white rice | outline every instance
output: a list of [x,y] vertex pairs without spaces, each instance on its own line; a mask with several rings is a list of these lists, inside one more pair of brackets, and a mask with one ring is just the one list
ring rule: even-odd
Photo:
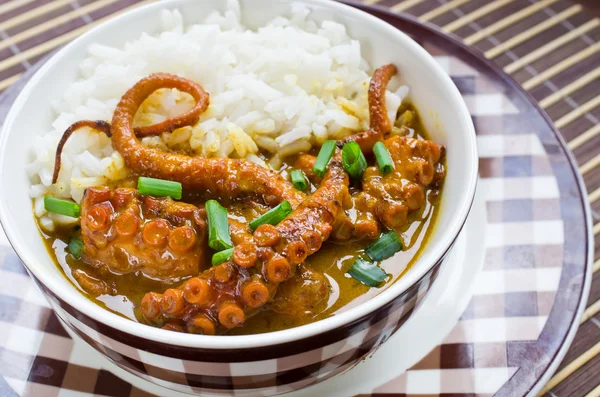
[[[210,93],[210,106],[197,124],[143,140],[148,146],[175,150],[182,149],[200,156],[245,158],[268,167],[278,168],[283,157],[308,150],[328,139],[337,139],[368,128],[367,88],[373,68],[361,55],[360,43],[349,36],[344,26],[331,21],[318,24],[309,19],[309,10],[297,4],[289,17],[278,17],[257,31],[242,27],[238,0],[228,0],[229,10],[223,14],[215,12],[198,19],[200,23],[184,26],[179,10],[165,11],[160,15],[160,35],[144,34],[120,47],[90,45],[89,56],[80,66],[80,79],[67,88],[60,99],[52,104],[57,116],[50,129],[34,143],[33,160],[27,170],[32,182],[30,194],[34,201],[34,210],[44,228],[51,230],[58,223],[68,222],[64,217],[48,216],[42,205],[43,196],[48,195],[80,201],[87,187],[121,179],[128,176],[122,157],[112,149],[110,139],[98,132],[82,129],[71,137],[63,152],[61,172],[57,184],[51,185],[56,146],[64,130],[75,121],[85,119],[110,121],[115,107],[123,93],[142,78],[156,72],[172,73],[198,82]],[[175,90],[160,90],[146,102],[136,117],[136,125],[154,124],[186,111],[193,106],[192,98]],[[393,119],[402,100],[408,93],[408,87],[402,86],[387,94],[389,117]]]

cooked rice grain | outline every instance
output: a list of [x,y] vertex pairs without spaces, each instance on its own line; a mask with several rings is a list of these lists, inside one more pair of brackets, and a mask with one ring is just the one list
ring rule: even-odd
[[[257,31],[242,27],[238,1],[228,0],[229,10],[222,14],[213,11],[197,24],[185,26],[179,10],[163,11],[159,17],[160,34],[144,34],[120,47],[109,47],[98,44],[89,47],[89,57],[80,64],[80,79],[70,85],[53,105],[57,115],[51,129],[40,136],[34,144],[31,163],[26,171],[31,179],[30,195],[34,200],[34,210],[44,228],[53,228],[55,223],[65,223],[65,219],[48,215],[40,204],[40,198],[47,194],[80,201],[86,187],[122,179],[129,175],[121,156],[113,150],[110,139],[94,131],[83,129],[74,134],[63,151],[63,163],[57,184],[51,185],[55,150],[61,135],[70,124],[80,119],[100,119],[110,121],[115,107],[124,92],[142,78],[154,72],[172,73],[199,82],[211,94],[211,104],[196,125],[143,139],[144,144],[163,150],[181,150],[201,156],[243,158],[277,169],[285,157],[306,151],[328,139],[337,139],[368,128],[368,111],[367,90],[372,69],[361,53],[360,43],[348,36],[345,26],[329,21],[317,24],[309,19],[310,10],[296,3],[289,17],[278,17]],[[150,96],[143,104],[134,120],[134,125],[151,125],[191,109],[194,105],[192,97],[173,89],[162,89]],[[408,93],[408,87],[404,86],[387,94],[389,117],[393,119],[402,100]],[[259,156],[259,150],[267,155],[267,160]]]

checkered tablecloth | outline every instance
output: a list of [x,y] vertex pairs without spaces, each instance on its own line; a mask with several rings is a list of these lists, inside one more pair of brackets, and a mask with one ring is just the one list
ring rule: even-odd
[[[577,294],[583,281],[584,246],[585,234],[577,188],[564,153],[545,120],[520,92],[481,64],[479,68],[450,45],[417,29],[413,33],[448,71],[466,99],[475,122],[481,156],[481,187],[486,192],[487,240],[485,266],[473,298],[459,324],[444,341],[410,371],[375,389],[374,393],[401,395],[521,395],[541,375],[562,341],[556,335],[565,335],[572,321],[567,321],[577,306]],[[429,0],[367,0],[397,12],[406,12],[444,28],[512,74],[547,110],[570,143],[584,169],[595,210],[600,180],[594,170],[600,133],[598,128],[599,22],[593,11],[571,1],[477,0],[446,1]],[[140,396],[145,394],[98,366],[90,366],[85,350],[67,336],[31,282],[5,240],[0,239],[0,331],[0,395],[54,396],[78,395]],[[94,1],[32,0],[11,0],[0,5],[0,90],[10,86],[24,72],[55,47],[64,44],[111,13],[147,2],[102,0]],[[550,393],[558,396],[595,395],[600,364],[599,354],[600,327],[593,304],[600,298],[600,287],[592,287],[588,319],[562,367],[568,376],[553,379],[557,386]],[[5,98],[0,110],[11,101]]]

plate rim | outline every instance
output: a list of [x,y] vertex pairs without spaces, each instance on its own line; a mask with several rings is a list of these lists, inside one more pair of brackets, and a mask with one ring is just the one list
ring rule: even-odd
[[[107,365],[101,368],[111,372],[116,376],[136,387],[157,396],[173,397],[194,396],[180,391],[170,389],[140,377],[119,366],[87,344],[82,338],[65,325],[64,321],[58,318],[59,322],[64,325],[66,331],[76,344],[81,344],[93,355],[93,359]],[[487,224],[486,219],[485,200],[482,193],[477,191],[472,210],[467,221],[458,238],[456,244],[450,252],[449,264],[454,264],[462,260],[460,250],[465,249],[471,239],[475,229],[482,224]],[[356,371],[362,371],[359,366],[373,360],[381,360],[377,355],[381,349],[369,354],[363,361],[334,377],[302,388],[281,394],[280,396],[299,397],[328,395],[335,396],[344,396],[345,392],[330,394],[331,382],[339,381],[343,377]],[[473,296],[475,280],[482,270],[484,262],[485,249],[482,244],[480,250],[477,255],[480,260],[472,262],[468,265],[463,264],[463,271],[477,269],[471,276],[468,289],[459,298],[464,301],[461,310],[450,315],[449,332],[453,329],[464,310]],[[416,322],[423,323],[426,319],[422,313],[422,309],[429,310],[440,300],[441,290],[444,286],[437,283],[441,278],[450,278],[450,266],[440,269],[440,276],[432,286],[432,290],[438,297],[431,294],[427,296],[412,318],[407,321],[406,325],[410,322]],[[427,344],[431,349],[440,344],[441,340],[431,340]],[[387,343],[402,336],[400,330],[391,336]],[[427,350],[413,365],[417,363],[429,353],[430,349]],[[210,393],[206,397],[214,397],[218,394]],[[359,396],[367,396],[368,392],[364,392]],[[444,337],[449,333],[443,331]],[[460,283],[464,283],[464,276]],[[432,300],[437,297],[438,301]],[[339,390],[336,386],[334,390]],[[378,384],[382,385],[386,382]]]
[[[505,72],[492,61],[484,57],[480,51],[463,43],[457,36],[443,32],[438,26],[428,22],[422,22],[416,17],[404,12],[395,13],[391,11],[389,7],[375,4],[365,4],[352,0],[336,0],[379,17],[376,13],[383,14],[390,18],[414,25],[426,30],[432,35],[442,38],[446,40],[480,65],[490,70],[505,83],[507,84],[532,105],[534,110],[541,116],[558,142],[561,152],[567,160],[569,168],[573,175],[578,189],[580,203],[583,210],[585,222],[585,230],[587,237],[585,241],[586,261],[584,265],[584,277],[579,297],[577,309],[570,320],[569,329],[562,339],[560,347],[553,355],[544,371],[538,376],[526,396],[536,396],[541,391],[561,363],[574,339],[580,324],[579,321],[587,305],[592,279],[592,267],[594,255],[594,242],[592,228],[591,206],[587,198],[587,189],[572,152],[568,148],[566,142],[547,113],[543,110],[533,96],[520,85],[512,76]],[[499,390],[505,387],[506,382]]]
[[[554,373],[567,352],[579,327],[579,320],[586,307],[591,285],[594,250],[594,243],[592,229],[591,207],[587,197],[587,190],[572,152],[568,149],[565,141],[552,120],[531,94],[522,87],[512,76],[505,72],[492,61],[482,56],[481,52],[463,43],[458,37],[444,32],[434,24],[421,21],[416,17],[406,13],[393,13],[388,7],[380,5],[369,5],[350,0],[337,0],[341,2],[379,17],[375,14],[384,14],[389,18],[398,20],[408,24],[415,25],[432,35],[443,39],[461,51],[458,55],[465,55],[480,65],[484,69],[488,69],[527,101],[545,122],[557,141],[563,156],[567,159],[568,165],[578,189],[579,200],[585,219],[585,230],[587,237],[584,241],[587,254],[584,266],[584,277],[580,291],[577,309],[570,320],[569,328],[563,337],[559,348],[553,354],[547,366],[531,386],[527,395],[536,395],[546,384],[549,379]],[[34,74],[36,70],[55,54],[59,49],[51,52],[20,77],[19,82],[26,81]],[[7,102],[19,83],[15,83],[0,95],[0,106],[11,104]]]

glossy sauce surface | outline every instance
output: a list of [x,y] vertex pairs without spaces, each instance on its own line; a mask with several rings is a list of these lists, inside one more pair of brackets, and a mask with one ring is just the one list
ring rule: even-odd
[[[388,279],[378,288],[370,288],[350,277],[347,272],[354,261],[373,240],[369,239],[346,239],[326,241],[318,251],[307,258],[297,271],[303,277],[293,277],[278,287],[280,292],[275,295],[272,301],[247,317],[243,327],[217,330],[219,334],[255,334],[290,328],[319,320],[349,309],[373,297],[403,275],[417,259],[434,227],[442,185],[443,176],[439,182],[423,189],[419,205],[403,216],[402,221],[390,220],[391,225],[384,225],[396,230],[404,243],[403,251],[380,263],[381,268],[389,274]],[[89,265],[69,254],[66,248],[71,237],[81,235],[82,230],[56,230],[52,235],[44,235],[48,249],[58,265],[73,284],[97,304],[135,321],[148,322],[139,310],[142,298],[150,291],[162,294],[168,289],[180,286],[189,276],[169,269],[170,277],[158,277],[146,266],[126,272],[116,272],[114,268],[98,267],[91,269]],[[228,209],[230,221],[246,224],[268,210],[268,206],[251,199],[231,201],[224,197],[221,203]],[[409,106],[403,106],[394,132],[417,139],[427,139],[427,135],[415,109]],[[360,197],[364,192],[360,182],[352,182],[350,190],[354,201],[353,206],[348,212],[355,221],[362,216],[363,207],[368,206],[368,200]],[[197,262],[201,271],[210,266],[210,259],[215,251],[206,247],[189,255],[196,255],[198,251],[202,257],[186,262],[190,264]],[[201,196],[187,194],[181,201],[203,208],[206,198]],[[387,176],[380,179],[390,182],[382,191],[371,192],[378,202],[383,202],[382,197],[387,196],[393,181]],[[298,163],[298,156],[286,159],[281,169],[284,173]],[[120,181],[119,187],[135,187],[136,179]],[[141,256],[146,251],[135,244],[128,243],[129,250],[138,250]],[[99,293],[87,294],[99,283],[104,285]],[[205,241],[206,237],[199,230],[197,235]],[[189,223],[174,226],[195,227]],[[432,169],[424,174],[439,172]],[[369,164],[373,164],[373,159],[368,157]],[[312,191],[319,185],[313,184]]]

